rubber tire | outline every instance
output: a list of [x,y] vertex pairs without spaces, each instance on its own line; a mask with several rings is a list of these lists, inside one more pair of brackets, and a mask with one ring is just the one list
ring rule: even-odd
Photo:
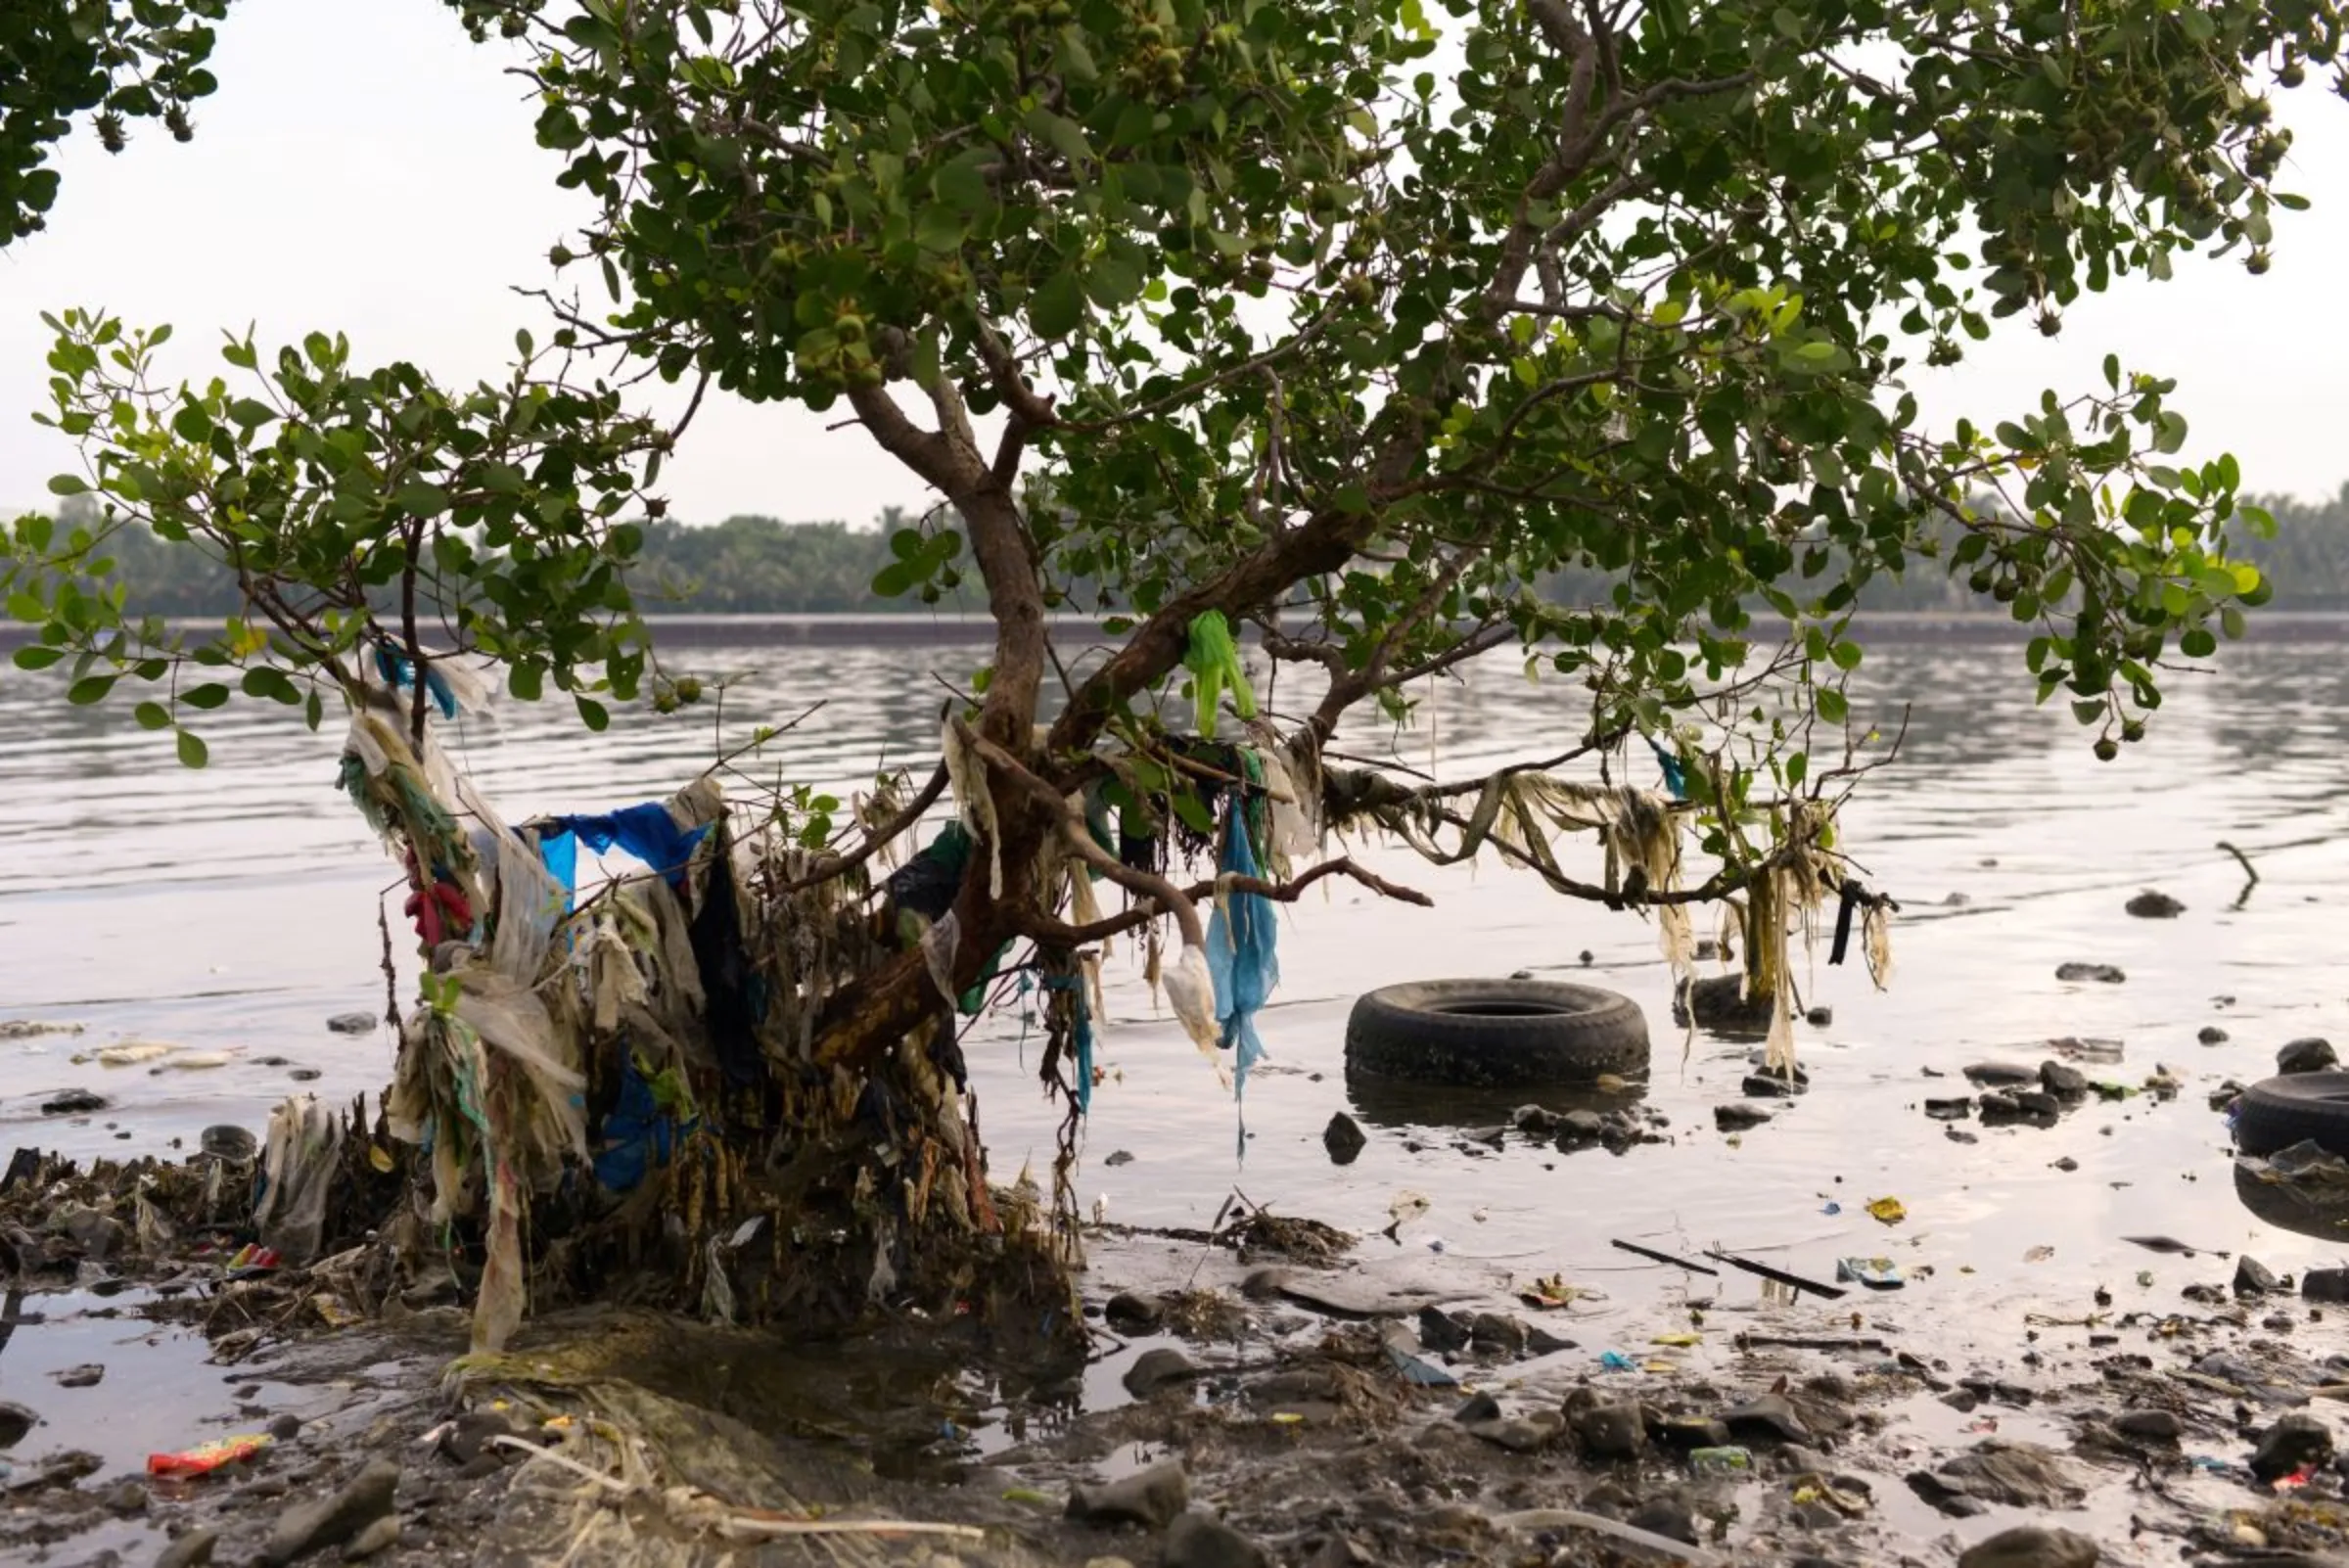
[[1418,982],[1380,988],[1358,998],[1349,1020],[1345,1053],[1350,1074],[1466,1088],[1520,1087],[1589,1083],[1603,1074],[1628,1075],[1644,1071],[1650,1058],[1646,1019],[1636,1003],[1618,993],[1587,986],[1530,981],[1466,979]]
[[2311,1138],[2327,1151],[2349,1159],[2349,1071],[2326,1071],[2270,1078],[2248,1086],[2239,1098],[2235,1130],[2236,1145],[2242,1153],[2265,1157]]

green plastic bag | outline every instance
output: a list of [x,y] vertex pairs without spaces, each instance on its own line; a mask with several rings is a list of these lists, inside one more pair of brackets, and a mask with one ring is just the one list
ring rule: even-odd
[[1244,720],[1257,716],[1257,704],[1248,683],[1228,622],[1220,610],[1205,611],[1190,623],[1188,646],[1183,663],[1193,677],[1197,713],[1196,731],[1203,738],[1215,737],[1221,695],[1227,685],[1230,689],[1235,710]]

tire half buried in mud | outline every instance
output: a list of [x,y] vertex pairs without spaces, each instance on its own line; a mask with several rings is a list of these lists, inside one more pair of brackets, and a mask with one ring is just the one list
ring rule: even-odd
[[2275,1077],[2246,1087],[2236,1103],[2235,1139],[2240,1152],[2264,1158],[2304,1140],[2313,1140],[2329,1152],[2349,1159],[2349,1072],[2324,1071]]
[[1469,980],[1414,982],[1382,988],[1359,996],[1349,1019],[1345,1056],[1350,1075],[1466,1088],[1588,1084],[1603,1074],[1630,1075],[1645,1070],[1650,1056],[1646,1018],[1635,1002],[1618,993],[1587,986],[1518,980]]

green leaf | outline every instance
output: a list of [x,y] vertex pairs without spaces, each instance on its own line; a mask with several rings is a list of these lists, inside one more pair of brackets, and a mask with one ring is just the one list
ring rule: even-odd
[[575,695],[575,702],[581,720],[590,731],[601,733],[608,728],[610,721],[609,712],[603,704],[581,695]]
[[252,398],[240,398],[230,403],[226,411],[229,419],[249,433],[279,417],[268,405]]
[[93,705],[103,700],[111,691],[118,677],[115,675],[89,675],[73,682],[68,692],[68,702],[79,706]]
[[62,661],[66,656],[65,650],[28,644],[16,650],[11,658],[18,668],[28,670],[38,670],[47,669]]
[[1837,669],[1847,672],[1857,669],[1863,661],[1864,653],[1860,645],[1846,641],[1834,644],[1830,650],[1830,659]]
[[62,474],[52,478],[48,483],[48,490],[55,495],[67,497],[88,493],[90,485],[78,476]]
[[534,662],[523,661],[513,665],[509,672],[508,685],[513,696],[520,700],[534,702],[542,696],[544,669]]
[[187,706],[206,711],[214,710],[224,705],[231,696],[230,690],[225,684],[207,682],[197,686],[179,695],[179,701]]
[[191,731],[183,729],[178,732],[176,739],[176,751],[178,760],[183,766],[193,769],[203,768],[208,761],[208,748],[203,740]]
[[2188,629],[2182,634],[2180,640],[2180,650],[2186,657],[2196,659],[2206,659],[2215,654],[2218,645],[2217,638],[2205,627],[2197,626]]
[[169,713],[161,704],[152,701],[142,701],[134,708],[134,719],[142,729],[157,731],[170,727],[172,720]]
[[1083,300],[1078,278],[1071,270],[1056,274],[1035,293],[1028,305],[1029,324],[1038,336],[1049,339],[1063,339],[1074,333],[1082,323]]
[[265,665],[247,669],[241,680],[242,689],[249,695],[259,698],[267,698],[289,706],[299,704],[303,698],[291,679],[280,669]]
[[1216,826],[1213,812],[1190,790],[1181,790],[1170,796],[1170,804],[1176,816],[1196,834],[1213,835]]
[[1840,725],[1846,722],[1848,717],[1848,702],[1843,692],[1831,687],[1822,687],[1816,692],[1816,707],[1819,718],[1827,723]]
[[915,565],[905,560],[898,560],[880,569],[871,581],[872,592],[879,597],[889,599],[900,597],[912,589],[917,580]]

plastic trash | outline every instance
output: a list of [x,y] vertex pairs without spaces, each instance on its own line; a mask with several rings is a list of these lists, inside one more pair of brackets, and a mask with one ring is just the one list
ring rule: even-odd
[[1890,1196],[1869,1201],[1865,1206],[1866,1211],[1871,1217],[1888,1225],[1898,1224],[1908,1217],[1905,1207],[1900,1199]]
[[333,1111],[312,1094],[286,1099],[271,1115],[263,1159],[263,1191],[254,1216],[264,1245],[297,1265],[309,1263],[319,1249],[329,1196],[342,1140],[342,1126]]
[[1692,1468],[1698,1474],[1724,1474],[1750,1471],[1752,1467],[1752,1455],[1749,1449],[1739,1446],[1702,1448],[1690,1451],[1689,1457]]
[[1600,1356],[1601,1368],[1614,1371],[1628,1371],[1636,1369],[1637,1363],[1629,1356],[1617,1351],[1606,1351]]
[[253,1457],[272,1446],[273,1439],[265,1434],[246,1434],[208,1442],[182,1452],[151,1453],[146,1463],[151,1477],[200,1476]]
[[1856,1282],[1869,1289],[1890,1290],[1904,1288],[1905,1280],[1898,1266],[1888,1257],[1845,1258],[1837,1260],[1836,1277],[1839,1282]]

